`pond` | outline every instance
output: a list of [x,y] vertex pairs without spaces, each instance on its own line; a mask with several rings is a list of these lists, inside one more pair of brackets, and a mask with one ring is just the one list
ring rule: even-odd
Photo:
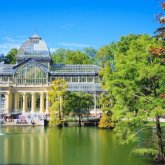
[[0,164],[10,165],[14,164],[17,165],[21,164],[22,165],[153,165],[153,163],[143,159],[138,158],[133,156],[129,157],[132,147],[133,146],[127,145],[120,145],[115,134],[109,130],[104,130],[96,128],[79,128],[75,127],[58,129],[60,128],[54,128],[34,127],[9,126],[7,127],[0,127]]

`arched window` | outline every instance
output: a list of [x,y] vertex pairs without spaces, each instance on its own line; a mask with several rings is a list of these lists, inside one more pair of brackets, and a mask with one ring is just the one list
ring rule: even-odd
[[36,65],[37,64],[31,63],[30,63],[22,65],[16,72],[15,75],[15,80],[17,84],[42,84],[46,83],[46,77],[47,77],[45,72],[41,67]]

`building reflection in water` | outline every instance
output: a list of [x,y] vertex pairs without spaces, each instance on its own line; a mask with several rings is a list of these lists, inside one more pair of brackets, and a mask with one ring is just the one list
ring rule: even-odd
[[48,158],[48,136],[45,136],[45,128],[43,127],[19,127],[21,128],[15,127],[9,127],[3,128],[2,126],[1,130],[0,143],[0,150],[1,148],[0,155],[0,164],[3,163],[7,164],[8,163],[16,163],[41,164],[47,164]]
[[99,138],[97,129],[90,129],[68,128],[59,129],[55,128],[33,127],[2,127],[1,132],[5,134],[0,137],[0,146],[1,150],[0,155],[0,164],[27,164],[36,165],[34,164],[41,165],[66,165],[79,164],[79,165],[83,164],[87,164],[96,165],[99,157],[96,158],[96,155],[99,155],[99,147],[97,146]]

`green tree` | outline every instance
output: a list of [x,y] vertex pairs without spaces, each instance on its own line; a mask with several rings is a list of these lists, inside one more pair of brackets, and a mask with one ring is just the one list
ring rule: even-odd
[[86,47],[88,48],[84,48],[83,51],[84,53],[90,57],[90,59],[94,59],[96,57],[96,53],[97,53],[96,49],[95,49],[92,47]]
[[54,54],[53,52],[52,59],[53,59],[53,63],[66,64],[92,64],[92,61],[88,55],[78,50],[74,51],[62,49],[58,49]]
[[[63,109],[63,98],[66,93],[67,84],[66,84],[65,80],[61,79],[56,79],[58,80],[53,81],[50,88],[51,88],[49,92],[49,100],[51,101],[50,114],[50,125],[53,126],[53,125],[57,125],[61,124],[62,115]],[[56,118],[56,114],[58,114],[58,119]]]
[[85,53],[81,53],[83,52],[76,50],[78,51],[69,51],[67,52],[66,61],[67,64],[92,64],[92,62],[90,58],[89,59],[89,55],[88,57]]
[[107,92],[103,92],[101,95],[100,99],[100,103],[102,112],[101,118],[98,126],[100,128],[114,128],[115,124],[112,120],[112,113],[111,109],[113,105],[113,101],[110,94]]
[[57,49],[52,55],[52,57],[53,63],[58,64],[65,64],[66,60],[66,56],[67,50],[60,48],[62,49]]
[[12,48],[8,53],[6,56],[5,61],[6,64],[15,64],[16,62],[16,57],[18,50],[16,48]]
[[115,50],[116,46],[116,44],[115,43],[111,43],[111,44],[101,47],[97,52],[96,58],[99,64],[100,65],[104,67],[105,63],[106,65],[108,61],[108,64],[113,57],[113,51]]
[[[136,149],[135,153],[144,153],[149,155],[156,154],[156,160],[160,161],[164,161],[164,155],[161,132],[160,127],[159,117],[164,113],[165,107],[165,99],[160,98],[160,94],[165,93],[165,69],[164,64],[160,62],[163,57],[159,58],[151,53],[151,48],[160,47],[160,45],[163,45],[163,41],[158,41],[154,38],[147,35],[128,35],[130,36],[121,37],[120,41],[109,46],[106,51],[110,53],[105,55],[107,60],[104,61],[104,66],[100,74],[103,76],[103,88],[105,88],[111,96],[113,102],[113,106],[111,108],[112,116],[112,120],[116,122],[116,126],[115,130],[123,142],[130,142],[138,139],[137,133],[144,125],[144,121],[146,121],[150,118],[155,118],[156,132],[156,144],[153,140],[150,144],[154,144],[144,150],[144,143],[141,149],[140,147]],[[111,67],[113,63],[115,68]],[[103,56],[101,60],[105,58]]]
[[76,114],[77,116],[78,114],[79,122],[79,127],[81,127],[81,119],[83,114],[89,114],[89,111],[90,109],[94,104],[93,96],[91,94],[80,92],[70,92],[66,95],[68,96],[64,99],[66,100],[65,102],[65,106],[64,106],[66,111],[68,112],[72,112]]

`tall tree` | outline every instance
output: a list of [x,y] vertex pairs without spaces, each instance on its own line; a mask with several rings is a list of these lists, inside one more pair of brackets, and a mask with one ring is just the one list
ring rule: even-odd
[[[165,99],[160,98],[160,94],[165,93],[164,82],[165,84],[165,69],[164,64],[161,63],[161,59],[154,56],[151,52],[151,48],[163,46],[163,41],[157,41],[156,39],[146,35],[130,35],[121,38],[119,42],[115,43],[115,48],[113,45],[113,49],[109,49],[112,54],[106,55],[109,57],[105,63],[101,73],[103,77],[103,86],[109,93],[113,101],[113,105],[111,108],[112,114],[112,119],[117,123],[115,130],[123,142],[128,142],[136,140],[138,130],[139,131],[143,125],[144,127],[144,121],[148,120],[148,118],[155,118],[156,129],[160,129],[158,119],[164,113],[165,107]],[[144,150],[144,145],[140,148],[136,149],[136,153],[143,153],[147,154],[156,155],[156,160],[160,161],[164,161],[164,152],[162,148],[162,141],[160,133],[160,130],[159,130],[157,134],[157,138],[155,146],[150,146],[150,148]],[[115,65],[115,70],[110,64],[113,62]],[[153,144],[154,140],[153,141],[149,144]],[[111,46],[108,47],[112,48]]]
[[79,121],[79,127],[81,127],[81,119],[83,114],[89,113],[90,108],[94,105],[94,103],[93,96],[91,94],[80,92],[69,92],[67,95],[64,108],[65,108],[66,111],[76,113],[74,114],[78,115]]
[[100,103],[102,112],[101,118],[98,126],[100,128],[114,128],[115,124],[112,120],[112,113],[111,109],[113,105],[113,101],[110,94],[108,93],[110,92],[103,92],[101,95],[100,99]]
[[[61,124],[62,115],[63,109],[63,98],[66,93],[67,84],[66,84],[65,80],[61,79],[56,79],[58,80],[53,81],[51,85],[51,88],[49,92],[49,100],[51,101],[50,114],[50,125],[56,125]],[[58,114],[58,119],[57,121],[56,114]]]
[[6,54],[5,63],[8,64],[15,64],[16,62],[16,57],[18,50],[19,49],[13,48],[8,52],[7,56]]

